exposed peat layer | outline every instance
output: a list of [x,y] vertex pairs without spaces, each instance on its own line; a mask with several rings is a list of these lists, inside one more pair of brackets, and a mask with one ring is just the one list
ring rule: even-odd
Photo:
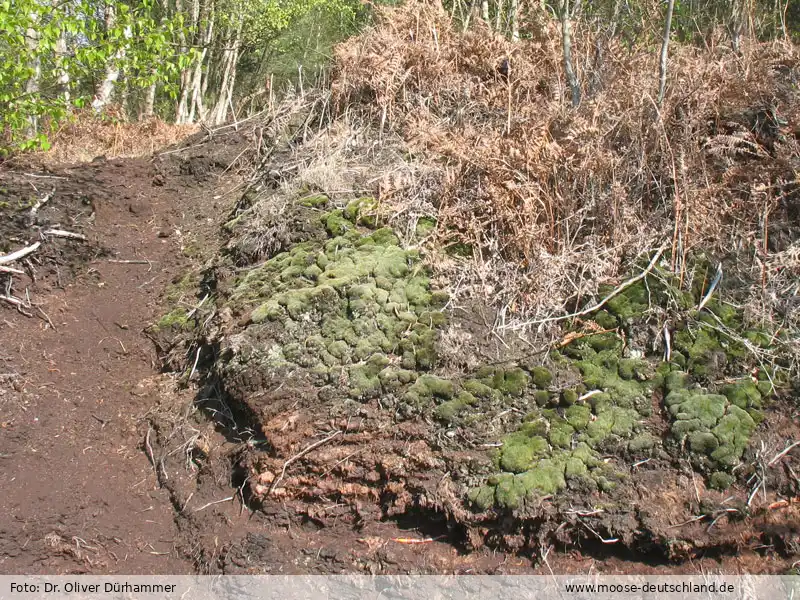
[[690,278],[681,282],[670,272],[668,258],[642,263],[632,284],[602,288],[601,297],[611,296],[600,309],[566,322],[561,339],[537,351],[509,346],[502,359],[459,370],[440,358],[451,327],[466,331],[476,347],[492,345],[493,330],[448,307],[448,294],[437,288],[419,250],[402,247],[396,234],[384,224],[371,197],[335,203],[322,194],[306,194],[285,207],[272,225],[284,232],[271,257],[236,267],[230,265],[248,218],[265,219],[242,207],[224,229],[229,232],[227,267],[211,269],[204,283],[214,296],[213,305],[190,315],[178,308],[163,317],[153,329],[185,335],[196,327],[204,337],[206,376],[232,410],[220,423],[250,438],[235,458],[251,508],[286,502],[319,524],[417,516],[422,521],[446,523],[454,540],[473,548],[486,544],[511,550],[534,549],[551,542],[621,544],[639,551],[678,559],[692,556],[698,549],[763,543],[791,555],[797,550],[796,505],[774,508],[776,500],[797,496],[797,479],[778,456],[789,431],[797,432],[796,409],[779,356],[784,333],[745,327],[740,311],[717,292],[699,309],[715,274],[706,258],[694,257]]
[[[483,546],[544,556],[549,547],[682,561],[707,553],[734,555],[744,548],[792,563],[800,544],[797,393],[800,255],[800,106],[797,95],[800,67],[794,48],[754,44],[742,58],[717,50],[676,49],[672,60],[681,84],[669,89],[662,106],[631,89],[656,89],[656,58],[642,53],[600,66],[606,85],[575,109],[566,109],[558,35],[546,28],[515,46],[478,26],[463,34],[438,6],[417,4],[381,10],[375,27],[337,47],[330,88],[289,99],[263,119],[252,182],[223,221],[218,255],[175,286],[179,295],[195,293],[198,303],[166,313],[152,328],[167,360],[204,379],[198,400],[241,447],[231,456],[242,501],[271,515],[280,506],[321,527],[393,519],[439,533],[465,550]],[[509,56],[513,77],[499,77],[496,65]]]

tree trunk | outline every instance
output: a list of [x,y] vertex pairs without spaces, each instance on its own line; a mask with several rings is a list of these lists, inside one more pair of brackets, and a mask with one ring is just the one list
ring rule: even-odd
[[490,21],[489,10],[489,0],[482,0],[481,5],[481,17],[487,24],[491,25]]
[[[35,11],[30,14],[31,22],[31,27],[26,29],[25,38],[29,54],[31,74],[25,85],[25,93],[30,96],[34,96],[39,92],[41,75],[41,61],[38,53],[39,39],[39,35],[37,30],[38,22],[38,15]],[[38,117],[35,115],[29,115],[28,120],[27,137],[31,138],[37,135],[38,131]]]
[[[175,123],[182,124],[187,122],[189,110],[188,103],[192,75],[189,65],[181,70],[180,75],[180,91],[178,104],[176,110]],[[180,29],[178,38],[179,42],[179,51],[182,56],[188,52],[187,39],[183,29]],[[193,18],[194,14],[194,9],[191,15],[189,15],[188,26],[191,31],[195,31],[197,23]],[[184,11],[183,0],[176,0],[176,12],[181,15]]]
[[572,56],[571,19],[569,4],[569,0],[562,0],[560,17],[562,29],[562,46],[566,76],[571,92],[572,103],[573,107],[577,107],[580,103],[581,99],[581,91],[574,68]]
[[241,17],[234,38],[229,46],[223,50],[223,76],[220,85],[216,103],[209,115],[208,120],[210,125],[218,125],[224,123],[226,119],[229,107],[232,102],[233,91],[235,86],[236,70],[236,64],[238,60],[241,32],[243,23]]
[[667,65],[668,50],[671,31],[671,24],[674,6],[674,0],[668,0],[667,10],[664,27],[659,65],[659,86],[657,103],[660,107],[663,101],[666,87]]
[[504,0],[496,0],[496,9],[497,11],[495,21],[495,31],[501,32],[502,18],[503,11],[504,5]]
[[[55,43],[55,63],[57,67],[57,81],[65,107],[69,110],[70,106],[70,92],[69,88],[70,80],[69,74],[65,67],[67,56],[67,46],[63,31],[62,29]],[[52,5],[54,11],[58,9],[59,0],[53,0]]]
[[204,90],[203,71],[203,67],[209,54],[209,48],[212,39],[214,26],[213,18],[214,14],[214,10],[213,3],[203,4],[203,16],[201,20],[204,24],[200,40],[203,47],[201,54],[198,59],[195,68],[192,84],[192,91],[190,105],[189,122],[194,122],[195,117],[201,120],[205,120],[206,110],[203,103]]
[[510,7],[510,11],[511,39],[513,43],[519,41],[519,0],[511,0]]
[[140,115],[140,120],[144,120],[153,117],[154,113],[154,109],[157,87],[157,85],[154,81],[148,88],[145,98],[143,109]]
[[[117,81],[120,75],[120,66],[125,57],[127,41],[133,36],[130,27],[126,27],[124,34],[125,41],[108,61],[104,79],[98,87],[91,105],[95,111],[99,112],[107,106],[110,101]],[[106,27],[107,31],[111,30],[114,26],[116,22],[116,17],[114,4],[110,3],[106,5],[105,13]]]

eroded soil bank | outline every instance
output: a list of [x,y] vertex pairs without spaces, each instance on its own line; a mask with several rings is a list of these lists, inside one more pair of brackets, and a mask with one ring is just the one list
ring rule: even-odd
[[[713,266],[698,256],[690,285],[680,285],[661,262],[599,309],[565,325],[560,343],[534,348],[495,329],[487,305],[456,306],[432,274],[418,243],[437,224],[424,220],[402,243],[370,198],[330,197],[311,192],[280,199],[281,210],[263,210],[234,163],[254,147],[245,134],[187,140],[184,149],[149,160],[102,161],[45,171],[19,167],[2,171],[2,255],[39,240],[43,245],[20,264],[7,292],[25,300],[24,315],[7,305],[2,308],[0,456],[6,478],[0,570],[7,573],[317,573],[340,572],[410,573],[653,572],[785,572],[798,557],[796,449],[780,454],[798,434],[797,411],[788,383],[763,364],[780,346],[780,338],[747,326],[723,292],[696,310],[713,277]],[[671,355],[656,343],[665,315],[670,317]],[[86,240],[42,234],[49,229],[72,231]],[[32,206],[56,188],[32,215]]]

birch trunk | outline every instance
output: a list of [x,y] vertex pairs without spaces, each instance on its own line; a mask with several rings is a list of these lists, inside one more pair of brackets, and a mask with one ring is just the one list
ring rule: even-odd
[[511,0],[510,8],[511,34],[511,39],[513,43],[519,41],[519,0]]
[[[70,94],[69,86],[70,80],[69,74],[65,67],[67,56],[67,48],[63,30],[62,29],[55,43],[55,61],[57,68],[57,81],[65,107],[69,110]],[[59,0],[53,0],[52,4],[54,12],[58,8]]]
[[[30,16],[32,26],[26,29],[25,38],[30,58],[30,64],[31,74],[26,83],[25,89],[25,93],[31,96],[35,95],[39,92],[41,75],[41,62],[38,53],[39,39],[39,35],[36,28],[38,24],[38,15],[33,11]],[[27,136],[31,138],[35,136],[38,132],[38,118],[35,114],[28,117],[28,125]]]
[[234,38],[230,46],[223,51],[223,63],[224,67],[222,80],[220,85],[216,103],[209,115],[208,120],[210,125],[218,125],[224,123],[227,117],[228,110],[232,100],[233,90],[235,86],[236,70],[236,64],[238,60],[240,42],[242,26],[242,20],[240,19]]
[[157,89],[157,84],[154,82],[148,87],[142,112],[140,116],[140,120],[144,120],[153,117],[154,113],[154,108]]
[[[132,36],[132,30],[127,26],[123,34],[125,40],[108,62],[104,79],[98,87],[91,105],[95,111],[99,112],[105,108],[109,103],[120,75],[120,66],[125,57],[127,40],[130,40]],[[114,26],[116,22],[116,17],[114,4],[110,3],[106,5],[105,13],[106,27],[107,31],[111,30]]]
[[571,17],[570,13],[569,0],[562,0],[560,15],[562,30],[562,46],[566,78],[571,91],[572,107],[576,107],[580,104],[581,98],[581,91],[574,68],[572,56]]
[[[188,101],[190,89],[191,77],[191,72],[188,66],[181,70],[180,75],[180,91],[178,104],[176,110],[175,123],[180,124],[187,122],[188,112]],[[188,51],[186,35],[181,28],[178,38],[179,42],[179,51],[181,55],[185,55]],[[176,12],[181,15],[184,11],[183,0],[175,0]],[[192,30],[196,26],[196,22],[194,22],[192,13],[189,18],[189,26]]]
[[668,50],[671,31],[671,24],[674,6],[674,0],[668,0],[667,10],[664,27],[659,65],[659,86],[657,103],[660,107],[664,98],[666,83]]

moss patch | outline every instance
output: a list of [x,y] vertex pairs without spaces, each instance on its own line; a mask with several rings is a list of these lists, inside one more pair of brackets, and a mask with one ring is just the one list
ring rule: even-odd
[[[446,319],[435,303],[442,300],[430,289],[430,281],[417,252],[404,250],[398,246],[398,239],[390,229],[362,230],[358,225],[373,222],[362,218],[363,212],[375,204],[360,198],[345,209],[325,213],[319,218],[329,236],[296,244],[289,250],[238,275],[227,302],[234,311],[248,313],[251,328],[267,328],[281,345],[280,352],[262,358],[265,370],[279,362],[314,370],[317,374],[328,372],[331,380],[341,380],[341,369],[346,370],[349,394],[356,399],[365,400],[408,387],[418,377],[409,373],[432,368],[436,362],[436,338]],[[437,387],[432,379],[421,379],[408,397],[415,405],[424,400],[453,399],[452,383],[446,382]]]

